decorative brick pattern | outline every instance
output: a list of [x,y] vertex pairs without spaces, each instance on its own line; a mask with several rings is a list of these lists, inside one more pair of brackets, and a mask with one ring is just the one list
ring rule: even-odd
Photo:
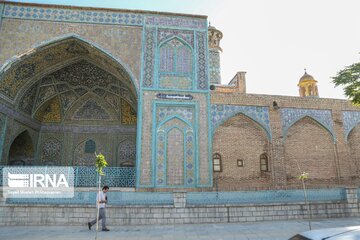
[[42,145],[41,158],[42,162],[46,164],[48,164],[59,165],[61,160],[61,149],[62,145],[60,141],[56,139],[52,138],[45,140]]
[[79,120],[105,120],[110,118],[109,114],[107,113],[105,109],[100,106],[97,102],[93,100],[89,100],[79,109],[76,112],[74,116],[74,119]]
[[184,184],[184,146],[183,148],[184,142],[184,135],[182,131],[184,129],[173,128],[168,131],[167,136],[167,155],[166,153],[167,161],[166,165],[167,167],[166,177],[167,181],[166,184],[169,186],[183,186]]
[[343,111],[342,113],[344,132],[345,138],[347,141],[348,137],[348,136],[352,129],[357,126],[360,122],[360,112],[352,111]]
[[42,126],[41,127],[41,131],[44,132],[61,133],[65,132],[82,133],[93,133],[106,134],[113,133],[117,134],[124,133],[122,134],[135,133],[137,129],[133,126],[80,126],[76,126],[48,125],[44,125]]
[[[16,68],[14,62],[18,61],[20,56],[22,56],[21,63],[31,64],[35,63],[35,73],[39,73],[56,64],[67,62],[71,58],[84,56],[96,63],[96,65],[104,69],[121,78],[128,79],[128,72],[133,73],[132,79],[137,88],[139,87],[141,56],[141,39],[142,29],[138,27],[127,27],[116,25],[78,24],[72,24],[64,22],[36,21],[4,18],[2,23],[0,39],[0,48],[3,50],[0,56],[0,65],[12,63],[13,68],[8,70],[15,70],[11,74],[15,75]],[[32,48],[32,52],[24,58],[23,54],[28,51]],[[13,87],[17,87],[17,83],[12,83]],[[118,65],[120,61],[124,68]],[[44,44],[47,47],[41,48]],[[10,77],[11,82],[14,77]],[[9,91],[8,95],[13,93]],[[5,78],[3,81],[8,82]],[[7,85],[0,88],[8,87]]]
[[309,109],[282,108],[284,109],[281,109],[282,125],[283,136],[286,137],[288,129],[295,123],[302,118],[306,117],[307,116],[312,118],[318,122],[331,133],[335,141],[335,135],[332,122],[332,118],[331,111],[327,110]]
[[118,161],[120,166],[122,166],[124,164],[128,166],[130,165],[135,166],[136,154],[136,144],[133,140],[127,139],[124,141],[120,142],[118,149]]
[[32,114],[33,106],[36,96],[36,93],[38,85],[39,84],[34,84],[22,97],[19,103],[19,109],[25,113],[29,115],[31,115]]

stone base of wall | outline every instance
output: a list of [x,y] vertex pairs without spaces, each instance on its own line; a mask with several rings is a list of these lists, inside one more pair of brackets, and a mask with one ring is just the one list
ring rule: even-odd
[[[223,206],[189,206],[185,207],[163,206],[108,206],[107,211],[108,225],[132,225],[155,224],[177,224],[202,223],[252,222],[259,221],[287,220],[304,219],[309,219],[309,213],[307,206],[303,203],[293,203],[289,204],[273,204],[251,205]],[[86,226],[87,222],[95,218],[96,214],[96,210],[94,206],[75,205],[19,205],[3,204],[0,208],[0,226],[39,225],[43,226],[52,225],[82,225]],[[311,204],[312,219],[320,218],[355,217],[360,217],[358,203],[352,205],[350,210],[347,202],[320,202]]]
[[[186,192],[179,190],[173,192],[173,204],[167,205],[146,205],[108,206],[106,210],[108,224],[113,226],[120,225],[168,224],[210,223],[245,222],[285,220],[331,218],[354,217],[360,217],[360,207],[358,197],[358,193],[356,188],[347,188],[346,193],[345,200],[333,201],[323,201],[311,202],[309,212],[309,205],[303,202],[281,203],[245,204],[219,205],[190,205],[186,204]],[[0,196],[0,226],[22,226],[73,225],[86,225],[88,221],[95,219],[96,213],[96,209],[94,205],[72,205],[8,204]]]

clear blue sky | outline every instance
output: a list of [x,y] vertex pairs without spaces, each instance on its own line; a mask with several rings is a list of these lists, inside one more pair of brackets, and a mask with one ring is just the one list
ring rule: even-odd
[[237,71],[247,71],[247,91],[251,93],[298,96],[297,82],[304,72],[304,68],[319,81],[319,92],[321,97],[334,98],[344,98],[341,88],[334,88],[331,79],[343,67],[359,61],[360,43],[360,0],[354,0],[199,0],[75,0],[23,0],[19,2],[32,2],[54,4],[147,10],[199,14],[208,16],[211,24],[223,32],[224,37],[220,44],[224,51],[221,56],[222,82],[226,85]]

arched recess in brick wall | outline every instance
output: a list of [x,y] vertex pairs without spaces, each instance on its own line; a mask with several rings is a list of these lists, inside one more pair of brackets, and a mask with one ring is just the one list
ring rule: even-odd
[[8,156],[9,161],[8,164],[11,165],[31,165],[33,164],[34,156],[34,146],[33,141],[28,131],[26,130],[25,130],[16,137],[13,141],[10,148],[9,153],[9,158]]
[[304,117],[291,126],[287,134],[284,145],[285,153],[285,161],[287,182],[289,185],[296,184],[294,185],[301,184],[297,177],[300,175],[300,171],[309,173],[309,178],[307,181],[309,185],[317,186],[318,185],[328,185],[335,184],[337,180],[337,171],[335,161],[334,143],[330,132],[316,121],[309,117]]
[[[109,159],[116,154],[117,135],[125,135],[125,138],[131,135],[136,135],[138,96],[138,81],[134,76],[125,62],[95,43],[76,35],[68,35],[55,38],[35,46],[24,53],[9,59],[0,70],[0,102],[9,102],[0,106],[15,106],[10,110],[17,115],[21,115],[21,123],[33,130],[40,136],[34,139],[34,153],[36,163],[49,164],[70,164],[92,166],[94,154],[84,152],[84,148],[76,139],[83,139],[89,135],[97,139],[96,144],[107,148],[106,157]],[[60,144],[50,143],[50,149],[44,150],[43,142],[52,136],[59,138]],[[112,164],[116,163],[116,159],[112,159]],[[58,151],[60,145],[62,150]],[[100,137],[106,135],[107,138]]]
[[[265,188],[270,186],[272,182],[271,178],[272,170],[271,159],[269,151],[270,142],[267,134],[263,128],[257,123],[243,114],[237,114],[237,115],[229,119],[217,128],[213,138],[213,153],[217,153],[221,155],[222,159],[222,172],[214,172],[214,186],[218,186],[220,190],[236,190],[252,188]],[[269,168],[267,172],[260,171],[260,157],[263,153],[267,154],[269,162]]]
[[360,178],[359,173],[360,175],[360,124],[359,124],[354,128],[353,128],[348,136],[348,143],[350,147],[350,159],[353,164],[354,167],[355,165],[355,170],[354,172],[356,177],[359,178]]

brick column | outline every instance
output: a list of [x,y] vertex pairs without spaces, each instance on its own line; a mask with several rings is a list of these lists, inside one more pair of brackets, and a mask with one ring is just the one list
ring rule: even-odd
[[358,204],[359,204],[357,191],[359,190],[356,188],[346,188],[346,212],[347,216],[356,217],[360,216],[359,212],[359,208]]
[[[273,168],[273,181],[275,187],[282,186],[286,185],[286,180],[287,182],[286,175],[285,161],[284,150],[284,145],[282,133],[281,116],[279,108],[274,108],[271,101],[269,114],[271,125],[272,137],[271,148],[271,152]],[[282,103],[277,102],[278,105]]]
[[180,190],[176,190],[178,191],[173,191],[174,207],[177,208],[185,208],[186,206],[186,191]]
[[351,180],[353,176],[357,176],[356,169],[357,169],[354,161],[352,161],[353,157],[351,156],[350,147],[347,141],[344,136],[344,132],[342,114],[342,108],[337,108],[332,110],[332,114],[335,134],[336,134],[336,143],[334,149],[336,160],[336,165],[338,173],[338,177],[341,179],[340,184],[345,185],[349,185],[353,184],[352,180]]

